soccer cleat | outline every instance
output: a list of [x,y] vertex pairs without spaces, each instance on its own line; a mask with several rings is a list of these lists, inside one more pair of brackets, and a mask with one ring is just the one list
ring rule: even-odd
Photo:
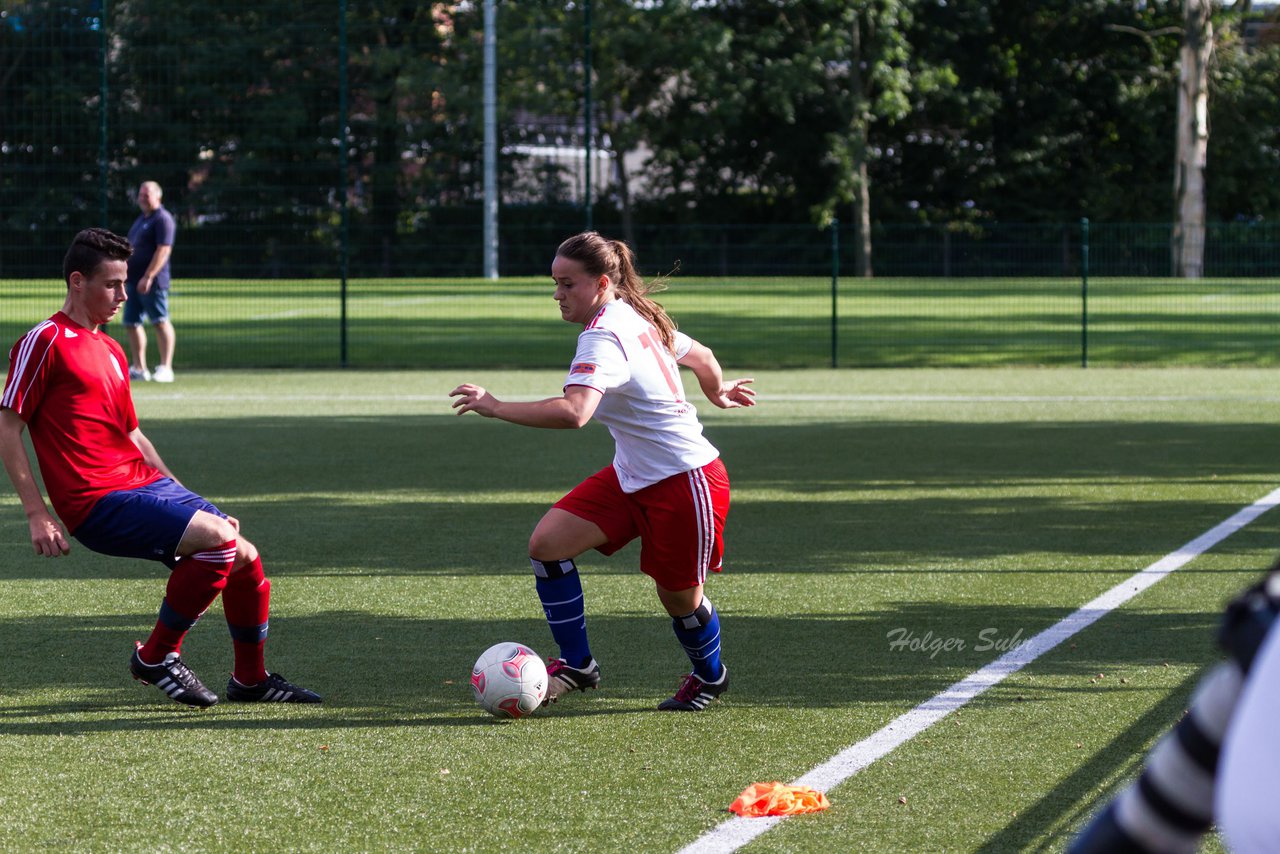
[[174,373],[171,367],[161,365],[156,368],[154,372],[149,378],[158,383],[170,383],[174,381]]
[[278,673],[271,673],[263,682],[250,686],[243,685],[233,677],[229,680],[226,694],[227,700],[239,702],[322,703],[322,697],[314,692],[291,683]]
[[549,660],[547,665],[548,681],[547,693],[542,705],[556,702],[560,696],[575,690],[584,691],[588,688],[597,689],[601,681],[599,664],[592,658],[584,668],[571,667],[562,659],[557,658]]
[[153,378],[151,372],[145,369],[134,368],[130,367],[129,372],[130,379],[134,381],[149,381]]
[[198,678],[181,660],[177,652],[167,654],[162,663],[154,665],[144,664],[139,655],[141,644],[137,644],[130,660],[130,670],[134,678],[146,684],[154,685],[176,702],[197,707],[207,707],[218,703],[218,696],[204,686]]
[[680,688],[673,697],[663,701],[658,705],[658,710],[673,711],[702,711],[716,698],[728,690],[729,682],[726,668],[722,666],[722,676],[715,682],[705,682],[693,673],[688,674]]

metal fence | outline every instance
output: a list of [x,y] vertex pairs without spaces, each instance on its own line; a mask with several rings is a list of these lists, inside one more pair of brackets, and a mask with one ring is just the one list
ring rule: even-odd
[[[1093,226],[1071,226],[1036,226],[1044,241],[957,239],[935,229],[888,230],[876,266],[899,274],[863,278],[839,275],[853,264],[846,233],[799,227],[702,226],[694,236],[682,229],[647,228],[637,242],[641,263],[649,275],[675,272],[660,299],[684,329],[715,348],[725,363],[753,367],[831,367],[1019,365],[1280,365],[1280,278],[1258,275],[1275,269],[1280,240],[1241,242],[1236,253],[1209,251],[1206,256],[1234,271],[1189,280],[1147,273],[1151,267],[1168,266],[1167,227]],[[571,355],[573,340],[551,303],[550,256],[560,236],[551,225],[530,230],[519,244],[541,276],[500,278],[361,277],[203,276],[190,274],[180,232],[170,304],[178,334],[178,369],[278,367],[561,367]],[[0,341],[9,342],[59,306],[64,286],[49,275],[36,279],[0,279]],[[62,248],[45,265],[56,272]],[[751,242],[767,232],[768,242]]]

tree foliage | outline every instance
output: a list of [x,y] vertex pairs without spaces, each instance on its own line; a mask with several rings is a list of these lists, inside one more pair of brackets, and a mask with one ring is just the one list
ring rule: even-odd
[[77,9],[63,4],[41,4],[18,8],[0,7],[0,232],[13,236],[0,240],[0,263],[13,253],[14,243],[61,241],[63,232],[77,222],[101,220],[100,196],[101,146],[98,121],[92,121],[101,103],[100,91],[103,36],[100,9]]
[[1280,194],[1273,176],[1280,174],[1280,39],[1262,49],[1246,49],[1238,31],[1228,33],[1219,46],[1211,96],[1211,131],[1207,172],[1208,206],[1214,217],[1223,221],[1245,220],[1254,221],[1280,219]]
[[[575,198],[571,172],[527,154],[535,144],[582,145],[585,73],[591,72],[595,145],[615,152],[615,174],[594,200],[603,216],[679,221],[822,223],[852,215],[863,198],[873,222],[1169,221],[1180,0],[864,0],[592,0],[591,68],[584,68],[585,0],[505,0],[499,3],[499,117],[503,193],[536,220]],[[264,0],[181,5],[158,0],[117,0],[104,20],[101,2],[28,1],[4,5],[0,32],[0,252],[24,235],[102,218],[100,159],[106,153],[109,226],[130,217],[136,182],[154,177],[188,228],[205,228],[257,253],[259,267],[290,242],[302,255],[332,243],[343,206],[369,264],[417,250],[420,229],[477,220],[482,188],[481,4],[347,0],[345,22],[336,4]],[[1280,183],[1260,179],[1280,166],[1280,45],[1245,43],[1239,27],[1225,26],[1211,75],[1209,220],[1272,218],[1280,212]],[[1229,23],[1239,4],[1218,12]]]

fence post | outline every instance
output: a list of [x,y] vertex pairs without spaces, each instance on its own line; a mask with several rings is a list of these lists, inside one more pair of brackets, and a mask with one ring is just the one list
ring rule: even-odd
[[583,29],[584,99],[583,116],[585,136],[584,179],[585,218],[586,230],[593,230],[593,208],[591,175],[593,152],[593,109],[591,84],[592,68],[592,37],[591,0],[585,0]]
[[1088,368],[1088,286],[1089,264],[1089,219],[1085,216],[1081,221],[1081,270],[1082,274],[1081,293],[1081,368]]
[[108,94],[108,14],[109,4],[108,0],[103,0],[100,21],[100,41],[101,59],[99,105],[99,127],[100,143],[99,164],[100,186],[100,226],[108,228],[108,170],[109,166],[108,147],[108,120],[107,116]]
[[340,144],[339,161],[340,174],[338,187],[340,211],[340,367],[345,368],[349,367],[348,350],[348,282],[350,243],[349,234],[348,185],[348,83],[347,4],[346,0],[339,0],[339,140]]
[[838,368],[838,291],[839,269],[839,255],[838,218],[833,218],[830,225],[831,233],[831,368]]
[[497,137],[498,133],[496,115],[497,104],[496,85],[496,0],[483,0],[484,26],[483,53],[483,174],[483,274],[486,279],[498,280],[498,217],[499,209],[497,183]]

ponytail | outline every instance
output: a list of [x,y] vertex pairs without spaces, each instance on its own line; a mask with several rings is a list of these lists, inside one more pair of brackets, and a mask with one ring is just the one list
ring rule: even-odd
[[666,290],[665,276],[646,283],[635,269],[634,253],[625,242],[604,237],[595,231],[581,233],[565,240],[557,250],[557,255],[582,263],[585,270],[592,276],[608,275],[620,297],[655,328],[664,346],[674,355],[676,323],[667,314],[661,305],[648,296]]

